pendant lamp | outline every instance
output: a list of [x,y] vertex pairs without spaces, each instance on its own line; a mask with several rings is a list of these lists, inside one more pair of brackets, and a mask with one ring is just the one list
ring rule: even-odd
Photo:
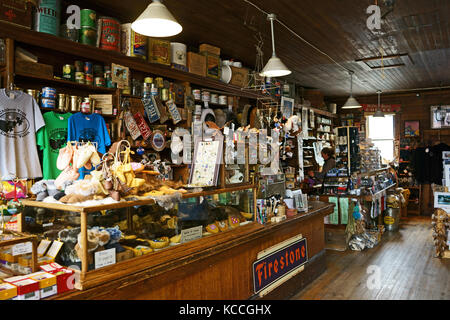
[[378,108],[373,117],[382,118],[386,117],[385,116],[381,109],[381,100],[380,96],[382,92],[383,91],[378,90],[377,92],[378,96]]
[[138,18],[133,22],[131,26],[134,31],[139,34],[151,37],[168,37],[176,35],[180,33],[183,29],[164,4],[159,0],[153,0],[152,2]]
[[259,75],[266,77],[280,77],[288,75],[292,73],[280,59],[276,56],[274,31],[273,22],[276,18],[276,14],[269,14],[267,19],[271,21],[271,26],[272,46],[273,52],[272,56],[264,68]]
[[353,76],[354,72],[352,71],[349,72],[351,80],[350,96],[349,98],[342,108],[343,109],[358,109],[363,107],[359,104],[359,103],[353,96]]

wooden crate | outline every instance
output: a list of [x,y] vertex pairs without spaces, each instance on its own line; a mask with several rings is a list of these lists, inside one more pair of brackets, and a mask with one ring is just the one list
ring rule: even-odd
[[28,75],[53,79],[53,66],[44,64],[31,62],[23,60],[17,60],[16,58],[15,67],[15,72],[19,74],[26,75]]
[[199,50],[200,53],[208,53],[213,55],[220,56],[220,48],[213,46],[209,44],[204,43],[200,45]]
[[237,86],[242,87],[246,87],[248,83],[248,80],[249,70],[245,68],[239,68],[231,66],[232,72],[232,77],[230,83]]
[[32,14],[33,6],[30,1],[26,0],[0,0],[0,20],[19,26],[31,29],[32,25]]
[[196,53],[190,52],[188,52],[187,57],[187,65],[190,73],[191,73],[206,77],[207,72],[206,57],[202,55]]

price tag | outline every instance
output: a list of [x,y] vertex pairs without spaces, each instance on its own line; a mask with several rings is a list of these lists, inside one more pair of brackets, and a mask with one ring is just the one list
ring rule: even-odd
[[183,243],[184,243],[198,239],[202,238],[202,232],[203,228],[202,226],[198,226],[193,228],[182,230],[181,234],[181,238],[180,242]]
[[22,243],[14,245],[12,248],[12,255],[15,256],[26,254],[32,252],[32,242],[25,242],[27,243]]
[[47,256],[54,259],[58,254],[64,243],[60,241],[55,241],[57,240],[53,241],[53,242],[46,255]]
[[47,240],[42,240],[39,244],[38,248],[37,249],[38,256],[40,257],[44,256],[45,253],[49,247],[51,243],[51,241]]
[[114,248],[106,250],[103,251],[95,252],[95,258],[94,256],[95,262],[95,269],[97,269],[111,265],[115,264],[116,262],[116,250],[117,249]]

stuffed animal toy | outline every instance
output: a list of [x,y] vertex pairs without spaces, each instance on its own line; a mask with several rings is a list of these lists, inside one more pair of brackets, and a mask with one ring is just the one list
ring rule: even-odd
[[37,196],[36,201],[43,201],[46,197],[51,196],[53,196],[52,197],[58,193],[58,191],[55,185],[55,180],[41,180],[33,185],[30,190],[31,192]]

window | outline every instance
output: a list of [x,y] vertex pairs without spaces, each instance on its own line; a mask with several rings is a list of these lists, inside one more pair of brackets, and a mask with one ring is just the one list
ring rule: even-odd
[[388,163],[394,160],[394,115],[385,115],[385,118],[378,118],[371,116],[367,116],[367,138],[370,138],[376,147],[380,148],[382,159],[383,157],[383,163]]

